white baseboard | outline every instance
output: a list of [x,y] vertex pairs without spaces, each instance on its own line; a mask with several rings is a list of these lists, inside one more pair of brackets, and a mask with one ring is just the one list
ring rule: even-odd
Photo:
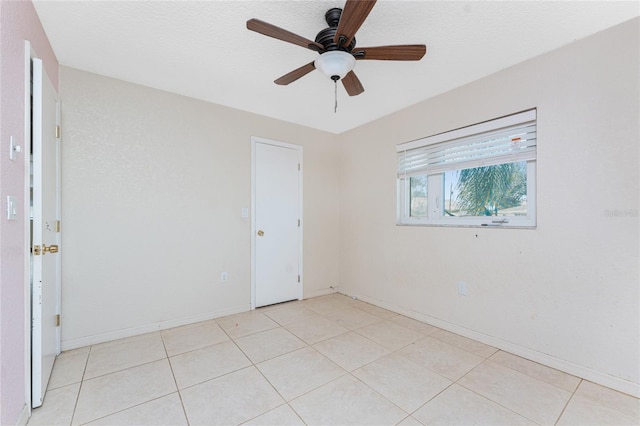
[[28,404],[24,404],[23,408],[18,419],[16,423],[16,426],[26,426],[28,421],[30,417],[30,412],[31,412],[30,408]]
[[564,360],[491,336],[472,330],[417,312],[365,296],[354,294],[348,295],[366,302],[440,328],[477,341],[541,364],[567,373],[638,398],[640,397],[640,384],[635,383]]
[[64,351],[97,344],[134,336],[152,332],[190,324],[248,311],[250,310],[250,304],[244,304],[219,311],[202,314],[138,326],[74,339],[64,340],[61,343],[61,350]]

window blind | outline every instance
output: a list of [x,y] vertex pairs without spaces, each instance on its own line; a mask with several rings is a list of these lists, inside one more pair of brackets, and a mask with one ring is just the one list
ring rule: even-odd
[[459,129],[403,144],[397,145],[398,159],[398,178],[420,175],[426,175],[442,173],[446,171],[532,160],[536,160],[536,110],[530,110],[524,112]]

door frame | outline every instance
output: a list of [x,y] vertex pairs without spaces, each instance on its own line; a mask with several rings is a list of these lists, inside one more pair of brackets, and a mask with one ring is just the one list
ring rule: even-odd
[[302,300],[304,292],[303,255],[303,231],[304,227],[303,212],[303,146],[252,136],[251,139],[251,310],[256,309],[256,205],[256,145],[259,144],[271,145],[296,150],[298,153],[298,161],[300,165],[298,197],[298,208],[300,223],[298,238],[298,268],[300,276],[300,282],[298,300]]
[[25,42],[24,87],[25,94],[24,105],[25,110],[24,123],[24,139],[23,143],[24,171],[25,178],[24,187],[24,201],[23,205],[24,227],[24,247],[25,251],[24,268],[24,295],[25,305],[24,309],[25,315],[24,321],[25,329],[25,401],[29,416],[30,417],[32,409],[32,400],[31,391],[32,385],[31,362],[31,320],[32,316],[31,303],[31,236],[30,201],[31,197],[30,180],[31,166],[30,162],[31,152],[31,77],[31,66],[32,58],[37,57],[36,53],[32,48],[30,43],[27,39]]

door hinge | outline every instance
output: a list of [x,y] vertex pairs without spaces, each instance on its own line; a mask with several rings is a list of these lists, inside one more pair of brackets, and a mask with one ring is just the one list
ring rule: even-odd
[[35,256],[39,256],[41,253],[41,249],[40,245],[34,245],[33,248],[33,255]]
[[301,170],[301,166],[299,162],[298,164],[298,170],[300,171]]
[[58,140],[61,136],[61,129],[59,125],[56,125],[55,130],[55,136]]
[[298,227],[300,227],[301,223],[299,218],[298,221]]
[[57,314],[55,317],[55,325],[56,327],[60,326],[61,322],[61,318],[60,314]]
[[300,275],[298,275],[298,283],[300,283],[301,279]]
[[56,223],[55,228],[55,232],[59,233],[60,231],[61,233],[61,224],[60,220],[57,220]]

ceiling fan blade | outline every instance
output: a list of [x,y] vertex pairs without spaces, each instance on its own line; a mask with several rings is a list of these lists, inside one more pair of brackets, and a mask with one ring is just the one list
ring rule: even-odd
[[[347,0],[343,9],[334,39],[334,42],[340,46],[348,46],[372,9],[377,1],[375,0]],[[341,38],[345,40],[341,42]]]
[[246,22],[247,29],[251,30],[270,37],[297,45],[306,48],[316,51],[321,51],[325,48],[320,44],[276,26],[257,19],[251,19]]
[[355,48],[352,53],[357,60],[387,60],[410,61],[416,61],[421,59],[426,53],[426,45],[396,45],[394,46],[384,46]]
[[353,71],[349,71],[342,80],[342,82],[349,96],[355,96],[360,94],[364,92],[364,89],[360,81]]
[[274,81],[277,85],[287,85],[293,82],[309,73],[315,69],[314,62],[311,62],[290,72],[286,74]]

